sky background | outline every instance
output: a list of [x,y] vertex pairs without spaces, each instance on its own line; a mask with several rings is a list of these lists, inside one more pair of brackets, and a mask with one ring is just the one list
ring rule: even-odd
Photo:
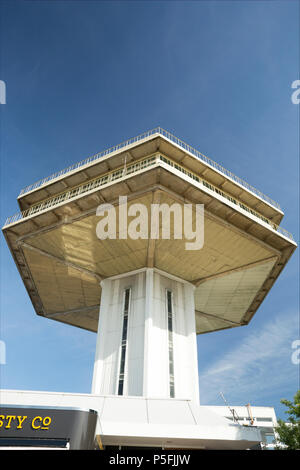
[[[18,211],[16,200],[21,188],[102,150],[157,126],[163,127],[199,150],[280,203],[285,213],[282,225],[299,240],[299,106],[292,103],[292,82],[299,79],[299,1],[293,1],[84,1],[11,1],[0,1],[1,32],[0,77],[6,84],[6,105],[0,105],[1,173],[1,227],[7,217]],[[231,405],[274,406],[278,417],[284,418],[285,407],[279,404],[281,398],[292,399],[299,385],[299,366],[292,363],[292,342],[299,337],[299,248],[248,326],[198,336],[199,383],[202,404],[223,405],[219,392],[223,393]],[[1,234],[1,339],[6,345],[6,363],[0,366],[0,388],[90,393],[96,337],[93,333],[39,317],[35,313],[4,239]]]

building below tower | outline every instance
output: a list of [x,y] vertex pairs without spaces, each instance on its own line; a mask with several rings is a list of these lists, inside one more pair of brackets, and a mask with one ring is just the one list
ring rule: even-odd
[[[11,409],[15,410],[13,416],[26,415],[25,411],[36,409],[34,425],[30,422],[30,435],[27,430],[18,429],[18,440],[14,441],[16,446],[21,447],[23,442],[26,446],[26,439],[30,438],[32,447],[47,445],[52,441],[53,447],[63,436],[66,448],[80,448],[99,449],[99,445],[103,448],[109,449],[117,447],[124,448],[133,448],[220,450],[242,450],[260,447],[262,439],[259,421],[252,426],[231,422],[227,415],[227,410],[223,407],[200,406],[191,400],[166,398],[152,398],[111,395],[104,396],[92,394],[61,393],[17,390],[1,390],[1,411],[3,424],[0,428],[0,443],[5,446],[9,439],[16,438],[14,431],[20,422],[12,418],[9,429],[5,420],[7,414],[12,415]],[[59,409],[62,414],[75,410],[82,413],[92,410],[92,417],[86,418],[78,425],[78,421],[74,420],[65,430],[63,435],[58,432],[53,434]],[[88,432],[89,438],[80,443],[73,427],[77,429],[77,434],[84,435]],[[49,429],[42,429],[46,416]],[[95,424],[94,415],[98,416]],[[20,412],[15,411],[20,406]],[[74,444],[70,446],[73,440]]]

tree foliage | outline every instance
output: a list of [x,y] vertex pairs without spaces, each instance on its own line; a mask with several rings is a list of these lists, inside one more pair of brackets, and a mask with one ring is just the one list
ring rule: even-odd
[[[295,450],[300,450],[300,390],[298,390],[294,397],[294,402],[284,399],[281,400],[281,403],[285,405],[288,409],[284,412],[288,415],[287,421],[286,422],[280,419],[278,421],[278,425],[275,429],[276,434],[277,432],[278,437],[276,441],[276,449]],[[283,447],[280,445],[282,443]]]

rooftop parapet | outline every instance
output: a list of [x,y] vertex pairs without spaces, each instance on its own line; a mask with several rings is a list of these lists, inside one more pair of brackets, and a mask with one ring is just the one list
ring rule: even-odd
[[163,162],[169,166],[173,167],[187,175],[194,181],[200,183],[204,186],[234,203],[239,209],[242,208],[267,224],[274,230],[293,241],[293,235],[283,228],[265,217],[257,211],[254,211],[244,203],[226,193],[215,186],[207,182],[205,179],[201,178],[191,171],[187,171],[184,167],[158,153],[129,165],[124,165],[120,168],[114,170],[69,189],[32,206],[24,211],[21,211],[12,216],[7,218],[5,223],[5,227],[12,225],[35,214],[39,214],[60,204],[66,203],[84,194],[106,185],[113,181],[122,180],[128,176],[137,173],[141,170],[158,163]]
[[180,139],[161,127],[156,127],[137,136],[129,139],[115,146],[109,148],[72,165],[32,184],[22,189],[19,195],[19,198],[23,197],[24,195],[68,174],[89,165],[97,162],[102,158],[125,148],[130,145],[135,144],[155,135],[164,137],[177,145],[182,149],[196,157],[210,167],[213,168],[233,181],[252,193],[278,210],[281,211],[280,205],[276,202],[225,168]]

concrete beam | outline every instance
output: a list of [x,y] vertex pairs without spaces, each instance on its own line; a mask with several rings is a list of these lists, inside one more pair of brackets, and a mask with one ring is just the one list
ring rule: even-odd
[[99,282],[105,278],[99,274],[77,265],[66,260],[62,258],[60,258],[45,251],[28,244],[24,242],[19,242],[20,246],[40,254],[40,255],[45,256],[47,257],[63,264],[66,266],[76,269],[82,272],[91,276],[95,277]]
[[231,269],[202,278],[198,279],[192,283],[197,287],[201,284],[210,280],[216,279],[227,275],[233,274],[233,273],[249,269],[253,267],[261,265],[273,260],[275,261],[275,260],[279,258],[277,256],[273,256],[273,257],[266,258],[246,265]]
[[[150,236],[148,240],[148,244],[147,263],[147,267],[152,268],[154,267],[155,257],[155,253],[156,239]],[[161,192],[159,191],[154,191],[153,193],[152,200],[152,204],[159,204],[160,202],[161,196]],[[154,229],[156,231],[154,232],[159,231],[159,220],[157,220],[158,224]]]
[[95,305],[87,307],[77,308],[65,311],[58,312],[47,314],[44,315],[48,318],[51,318],[62,315],[66,315],[75,313],[79,313],[86,312],[92,310],[96,308],[99,309],[100,305],[98,304],[99,305]]
[[244,323],[236,322],[232,321],[221,317],[219,317],[215,315],[207,313],[197,310],[195,312],[196,314],[205,316],[213,318],[217,320],[223,321],[228,324],[230,325],[239,326],[240,326]]

